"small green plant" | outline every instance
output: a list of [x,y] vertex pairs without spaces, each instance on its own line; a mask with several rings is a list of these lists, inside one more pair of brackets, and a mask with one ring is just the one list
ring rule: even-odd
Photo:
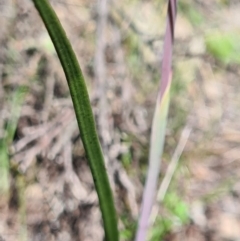
[[228,33],[226,32],[224,33],[216,31],[217,32],[212,32],[206,35],[205,41],[206,43],[207,51],[215,58],[219,61],[224,64],[239,64],[240,62],[240,58],[239,54],[240,48],[240,35],[236,33]]
[[175,226],[181,226],[188,223],[189,221],[189,216],[188,205],[179,197],[175,191],[172,191],[167,193],[162,204],[165,210],[166,210],[165,213],[157,217],[155,223],[151,229],[150,230],[150,236],[149,240],[152,241],[158,241],[163,239],[166,234],[172,230]]
[[125,153],[122,154],[121,159],[122,164],[127,171],[129,169],[131,164],[132,158],[131,149],[130,151],[131,142],[132,142],[130,137],[126,134],[124,134],[123,137],[123,142],[128,149]]
[[130,220],[127,214],[122,214],[120,218],[121,218],[122,223],[124,227],[121,231],[120,229],[120,239],[126,241],[132,241],[134,238],[134,236],[136,229],[137,224],[136,221]]
[[197,26],[203,23],[204,19],[200,12],[198,10],[194,5],[194,3],[188,3],[183,1],[179,3],[179,9],[190,21],[193,26]]
[[187,223],[189,219],[189,215],[188,206],[176,193],[177,192],[168,192],[164,200],[164,205],[168,210],[177,220],[180,224],[185,224]]
[[[10,184],[9,175],[13,170],[10,164],[10,157],[8,148],[12,145],[17,127],[18,121],[20,117],[21,109],[26,96],[28,92],[28,87],[24,86],[19,86],[12,93],[7,101],[8,101],[10,107],[11,119],[7,121],[5,130],[5,134],[4,138],[0,140],[0,191],[1,197],[9,198],[10,194]],[[24,178],[18,173],[16,174],[17,184],[16,188],[19,198],[19,204],[18,215],[21,225],[19,236],[19,241],[26,241],[27,239],[26,211],[25,202],[25,198],[24,193],[25,191]]]
[[19,119],[22,106],[23,103],[25,98],[28,91],[28,88],[25,86],[20,86],[15,89],[17,90],[13,91],[13,94],[9,96],[8,102],[10,107],[11,119],[7,121],[5,130],[5,134],[4,136],[0,141],[0,193],[7,194],[8,194],[9,190],[9,175],[10,167],[9,165],[10,161],[9,156],[8,147],[12,144],[15,132],[16,132],[17,124]]
[[155,224],[151,229],[150,232],[150,236],[149,240],[152,241],[161,241],[167,233],[171,231],[172,227],[172,221],[170,217],[165,217],[161,216],[157,218]]

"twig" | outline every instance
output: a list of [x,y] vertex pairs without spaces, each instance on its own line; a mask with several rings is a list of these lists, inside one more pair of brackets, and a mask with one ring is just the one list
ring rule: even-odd
[[[133,184],[129,178],[125,170],[119,165],[117,165],[116,170],[118,174],[118,177],[120,182],[127,192],[126,197],[127,197],[127,201],[131,212],[131,216],[136,219],[138,214],[138,206],[136,200],[136,195],[135,188]],[[118,164],[117,161],[116,163]]]
[[[42,118],[43,122],[46,122],[48,119],[51,106],[51,104],[53,97],[54,88],[55,80],[53,72],[51,71],[49,67],[47,67],[47,70],[48,74],[45,83],[45,96],[44,101],[42,114]],[[46,64],[51,64],[49,63],[48,63]]]
[[46,123],[36,127],[37,126],[32,127],[24,128],[23,133],[28,136],[26,136],[13,145],[13,149],[15,153],[20,151],[21,150],[27,145],[31,142],[42,136],[47,132],[54,128],[55,125],[60,124],[60,125],[66,121],[68,120],[70,114],[72,115],[73,114],[71,110],[70,109],[66,111],[66,108],[65,110],[65,114],[62,112],[55,117],[53,121],[49,122]]
[[177,164],[182,153],[184,149],[192,129],[190,126],[186,125],[183,130],[181,134],[181,136],[177,146],[173,155],[170,163],[167,170],[166,175],[165,175],[161,185],[158,192],[157,197],[158,202],[162,202],[165,196],[167,190],[172,178],[177,166]]
[[109,179],[110,179],[110,184],[112,189],[115,190],[113,178],[114,172],[109,163],[108,147],[112,140],[111,135],[112,129],[113,129],[111,121],[109,117],[109,107],[106,94],[108,90],[107,85],[106,63],[105,58],[106,40],[105,35],[106,37],[106,31],[108,15],[108,0],[98,0],[98,13],[97,30],[97,34],[96,38],[97,38],[95,58],[95,77],[97,82],[96,87],[96,94],[99,100],[98,107],[98,113],[99,119],[98,124],[101,141],[105,161]]
[[4,91],[2,83],[2,72],[3,66],[4,65],[0,64],[0,107],[1,113],[0,111],[1,116],[0,121],[0,139],[4,137],[4,133],[5,131],[3,130],[4,120],[2,116],[4,104]]
[[65,127],[69,124],[69,120],[71,120],[73,115],[73,114],[70,110],[66,112],[62,119],[62,124],[53,129],[49,134],[42,137],[41,138],[39,141],[38,145],[33,147],[26,152],[28,153],[23,152],[19,153],[18,154],[14,156],[14,160],[18,163],[21,162],[20,166],[20,170],[23,172],[25,172],[30,165],[36,155],[37,155],[49,147],[49,146],[52,142],[54,138],[60,134]]
[[65,170],[65,181],[70,187],[72,193],[77,200],[82,201],[86,200],[87,196],[87,192],[80,181],[76,173],[74,172],[72,164],[72,145],[70,141],[66,142],[68,143],[65,143],[63,151],[64,162]]
[[52,148],[49,152],[47,156],[50,160],[56,159],[55,158],[58,153],[59,153],[66,143],[68,143],[72,136],[75,130],[76,132],[77,128],[77,123],[75,119],[73,119],[69,124],[69,125],[61,136],[59,136],[59,138]]
[[[158,191],[157,198],[157,202],[161,203],[164,199],[166,193],[175,171],[180,157],[181,156],[186,144],[190,134],[192,130],[192,128],[188,123],[184,128],[181,134],[181,136],[177,146],[175,150],[170,163],[167,170],[162,182]],[[152,224],[154,223],[159,211],[159,204],[152,209],[151,216],[151,220]]]
[[97,38],[95,58],[95,77],[97,81],[97,93],[99,100],[99,125],[100,135],[102,139],[102,146],[106,155],[106,148],[108,144],[110,144],[111,140],[109,124],[108,117],[108,105],[106,95],[107,88],[106,83],[106,77],[107,79],[106,70],[105,52],[106,44],[105,33],[106,29],[108,12],[108,0],[98,0],[98,10],[97,33]]

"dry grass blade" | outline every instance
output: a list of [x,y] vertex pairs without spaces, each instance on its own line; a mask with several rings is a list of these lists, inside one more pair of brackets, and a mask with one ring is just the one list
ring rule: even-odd
[[164,51],[163,51],[161,84],[160,89],[157,100],[153,121],[152,126],[152,130],[150,148],[149,165],[143,198],[142,206],[136,238],[136,241],[142,241],[146,240],[147,231],[149,224],[149,219],[157,186],[157,182],[159,174],[162,153],[163,151],[167,119],[169,103],[170,96],[171,74],[172,50],[174,35],[174,27],[176,15],[177,0],[169,0],[168,6],[167,27],[165,35],[164,44]]

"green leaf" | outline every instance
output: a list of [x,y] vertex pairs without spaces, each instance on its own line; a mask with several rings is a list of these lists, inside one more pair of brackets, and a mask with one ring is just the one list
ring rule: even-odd
[[119,241],[119,236],[117,226],[117,221],[116,212],[114,206],[113,197],[105,167],[103,155],[99,141],[88,94],[84,78],[75,54],[63,28],[56,14],[47,0],[33,0],[34,4],[40,15],[46,27],[54,45],[64,71],[68,84],[77,120],[83,143],[89,163],[96,189],[99,198],[99,202],[102,214],[106,241]]

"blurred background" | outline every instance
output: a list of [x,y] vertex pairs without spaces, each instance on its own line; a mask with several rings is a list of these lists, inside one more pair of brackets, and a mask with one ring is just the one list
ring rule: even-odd
[[[0,215],[0,240],[11,241],[73,240],[80,241],[95,241],[103,239],[103,231],[97,197],[77,126],[66,81],[52,43],[31,1],[27,0],[0,0]],[[240,59],[240,2],[236,0],[179,0],[173,57],[173,79],[171,91],[171,101],[164,153],[160,174],[159,189],[162,201],[154,206],[152,226],[149,233],[149,241],[161,241],[195,240],[202,241],[224,240],[235,241],[240,240],[240,97],[239,93]],[[148,155],[151,126],[160,79],[160,70],[166,21],[167,1],[159,0],[144,1],[128,0],[117,1],[53,0],[52,4],[75,50],[85,77],[106,161],[107,169],[113,190],[118,214],[121,240],[130,241],[134,239],[148,163]],[[174,152],[178,154],[177,167],[166,193],[162,193],[162,180],[166,177],[167,169],[172,160]],[[176,147],[182,145],[183,152]]]

